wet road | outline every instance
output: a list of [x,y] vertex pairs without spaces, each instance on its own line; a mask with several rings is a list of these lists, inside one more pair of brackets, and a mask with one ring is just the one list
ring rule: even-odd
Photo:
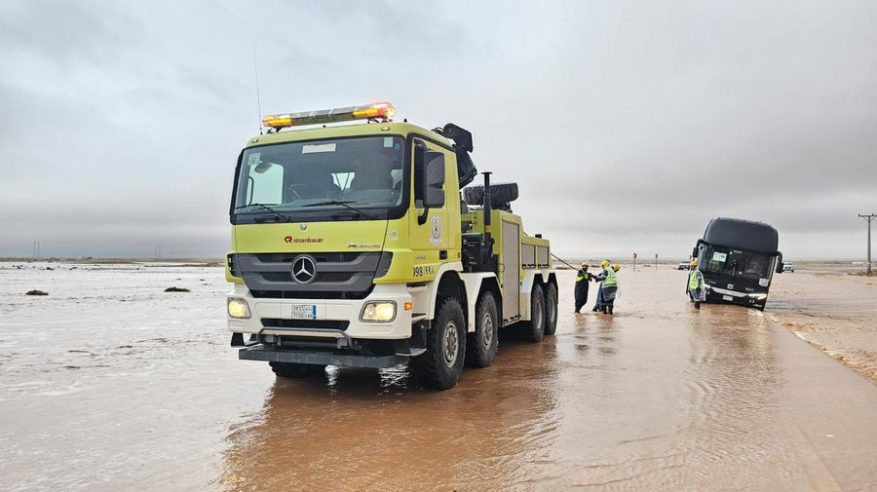
[[[477,490],[642,489],[871,490],[877,487],[877,385],[837,363],[756,311],[718,305],[692,311],[682,293],[686,273],[667,270],[622,271],[616,317],[571,313],[571,273],[564,273],[558,334],[535,346],[504,334],[496,364],[484,370],[467,369],[458,388],[440,393],[410,388],[405,371],[329,370],[325,377],[304,381],[275,380],[265,364],[237,361],[224,332],[221,270],[176,268],[106,271],[0,271],[0,488],[109,490],[130,489]],[[47,299],[23,299],[17,292],[44,285],[54,293]],[[159,291],[170,284],[192,287],[193,293],[169,295]]]

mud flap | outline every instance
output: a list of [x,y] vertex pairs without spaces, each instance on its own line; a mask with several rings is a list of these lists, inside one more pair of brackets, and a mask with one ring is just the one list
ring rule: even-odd
[[409,339],[403,340],[399,340],[395,345],[395,351],[397,355],[407,357],[416,357],[426,352],[426,335],[431,323],[428,319],[412,325],[412,335]]
[[243,335],[244,334],[236,332],[232,334],[230,345],[232,347],[240,347],[245,346]]

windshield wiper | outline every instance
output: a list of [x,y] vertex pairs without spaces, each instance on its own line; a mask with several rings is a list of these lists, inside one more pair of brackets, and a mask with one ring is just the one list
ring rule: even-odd
[[328,200],[320,202],[305,205],[302,207],[312,207],[330,205],[339,205],[344,207],[360,215],[371,218],[377,217],[372,214],[367,213],[360,209],[349,204],[357,202],[350,200]]
[[[259,207],[273,214],[276,221],[292,221],[291,217],[285,215],[279,212],[275,209],[265,204],[259,203],[255,203],[235,208],[235,211],[250,207]],[[261,222],[265,220],[255,219],[256,222]]]

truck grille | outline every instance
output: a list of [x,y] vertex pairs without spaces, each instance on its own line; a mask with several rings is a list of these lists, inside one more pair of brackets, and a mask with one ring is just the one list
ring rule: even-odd
[[[392,254],[388,252],[330,252],[328,253],[273,253],[239,254],[230,255],[228,262],[234,264],[235,273],[242,278],[254,297],[271,298],[336,299],[360,299],[365,297],[372,288],[374,278],[385,275],[391,263]],[[314,273],[313,280],[306,282],[300,282],[294,278],[292,271],[293,262],[302,255],[314,261]]]

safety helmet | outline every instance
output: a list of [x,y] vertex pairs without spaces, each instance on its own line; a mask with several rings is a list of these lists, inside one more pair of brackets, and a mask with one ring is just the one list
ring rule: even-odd
[[609,260],[602,260],[600,264],[602,268],[605,268],[609,266],[610,264]]
[[692,268],[697,267],[698,263],[698,260],[696,259],[692,259],[689,264],[690,267]]
[[589,266],[587,262],[582,262],[581,264],[581,268],[585,270],[586,270],[590,267]]
[[620,269],[620,265],[616,263],[614,264],[612,264],[612,269],[616,272],[618,272]]

